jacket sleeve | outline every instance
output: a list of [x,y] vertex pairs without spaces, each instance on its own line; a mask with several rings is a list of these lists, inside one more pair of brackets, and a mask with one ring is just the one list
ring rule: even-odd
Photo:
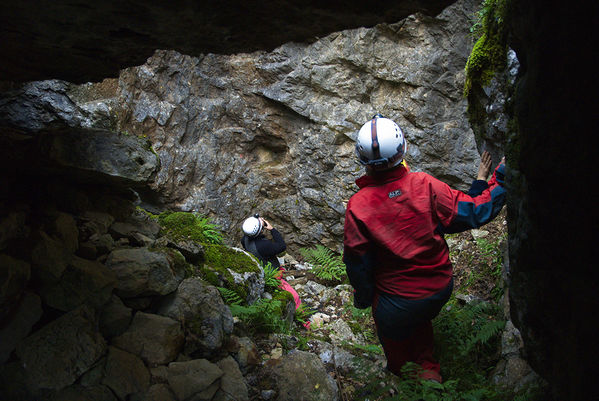
[[470,196],[476,196],[481,195],[483,191],[489,187],[488,183],[484,180],[474,180],[468,192],[466,193]]
[[367,235],[362,227],[351,211],[351,199],[346,211],[344,233],[344,251],[343,260],[350,283],[354,289],[354,306],[359,309],[365,309],[371,306],[374,295],[374,291],[375,287],[373,274],[374,264],[374,259],[369,249],[369,243]]
[[465,231],[473,228],[477,228],[489,222],[496,217],[505,203],[506,195],[506,191],[504,187],[504,174],[505,168],[504,164],[500,164],[495,170],[488,184],[488,188],[484,189],[480,194],[472,196],[456,190],[452,189],[447,185],[437,180],[433,179],[430,184],[432,193],[433,203],[433,207],[436,213],[444,233],[452,233]]
[[374,264],[371,256],[367,253],[361,256],[348,254],[344,253],[343,261],[346,266],[346,270],[350,283],[354,289],[354,306],[359,309],[365,309],[371,306],[374,296],[375,285],[374,284],[373,272],[372,272]]
[[262,256],[266,258],[276,255],[280,254],[286,250],[286,244],[281,234],[274,228],[271,231],[272,241],[266,240],[260,241],[259,246],[260,247],[259,251]]

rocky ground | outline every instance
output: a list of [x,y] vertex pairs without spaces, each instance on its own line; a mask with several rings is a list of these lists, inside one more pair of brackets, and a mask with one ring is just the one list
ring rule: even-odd
[[[368,400],[397,399],[397,378],[385,371],[386,361],[376,335],[376,328],[369,309],[364,312],[352,307],[352,289],[346,280],[342,282],[321,279],[315,275],[310,264],[286,255],[283,277],[297,292],[304,306],[313,313],[310,317],[310,328],[306,329],[296,322],[296,330],[291,334],[271,334],[254,338],[263,362],[268,363],[291,350],[298,349],[316,354],[325,365],[328,373],[337,383],[340,400]],[[455,296],[468,302],[474,299],[498,302],[503,291],[497,279],[501,272],[501,263],[506,241],[506,218],[504,210],[495,220],[480,229],[447,236],[454,268]],[[250,387],[251,399],[268,399],[268,391],[260,387],[260,379],[249,374],[246,378]],[[373,386],[381,391],[373,391]]]

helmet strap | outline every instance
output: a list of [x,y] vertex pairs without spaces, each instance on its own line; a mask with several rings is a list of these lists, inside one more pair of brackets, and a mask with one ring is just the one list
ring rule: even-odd
[[375,118],[372,119],[371,124],[371,130],[372,148],[374,159],[379,159],[381,158],[380,151],[380,146],[378,140],[376,123],[377,119],[376,115]]

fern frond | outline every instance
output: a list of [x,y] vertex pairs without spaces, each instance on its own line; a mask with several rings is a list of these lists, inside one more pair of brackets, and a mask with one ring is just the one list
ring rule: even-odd
[[341,256],[337,255],[331,250],[319,244],[314,248],[304,248],[300,249],[300,254],[310,263],[314,265],[313,272],[317,277],[328,280],[341,280],[345,274],[345,265],[342,260]]
[[231,305],[240,305],[244,302],[243,301],[239,295],[234,291],[223,287],[217,287],[217,288],[221,294],[226,304]]
[[273,265],[269,262],[263,266],[264,275],[265,283],[265,288],[276,289],[279,287],[280,283],[281,272],[278,268],[271,266]]
[[493,337],[500,334],[505,326],[506,322],[502,320],[491,320],[485,322],[476,333],[473,334],[468,340],[465,345],[465,347],[462,351],[463,354],[466,354],[471,351],[472,348],[478,344],[484,345]]

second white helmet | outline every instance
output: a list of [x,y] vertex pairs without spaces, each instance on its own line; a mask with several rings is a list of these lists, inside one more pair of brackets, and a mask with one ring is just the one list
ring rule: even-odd
[[369,121],[364,124],[359,131],[356,146],[356,153],[361,164],[369,166],[374,169],[378,170],[393,167],[397,165],[402,161],[407,149],[407,143],[401,129],[394,121],[377,114]]
[[243,232],[250,237],[254,237],[258,235],[262,230],[263,226],[262,221],[260,218],[254,217],[249,217],[243,222],[242,227]]

